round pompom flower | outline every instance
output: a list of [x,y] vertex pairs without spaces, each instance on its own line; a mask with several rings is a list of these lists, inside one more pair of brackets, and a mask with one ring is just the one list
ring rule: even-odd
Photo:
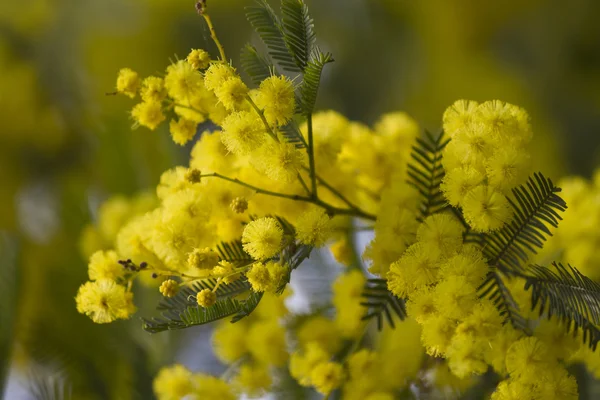
[[313,385],[317,391],[325,395],[328,394],[342,385],[344,372],[341,364],[333,362],[323,362],[315,366],[310,376]]
[[452,216],[448,214],[435,214],[426,218],[417,230],[417,240],[429,248],[433,249],[437,249],[445,256],[457,251],[462,244],[462,235],[463,229],[461,224]]
[[227,110],[231,111],[240,110],[245,103],[248,92],[248,88],[238,76],[227,79],[222,85],[215,89],[215,94],[220,102],[224,105]]
[[506,356],[506,366],[509,373],[514,377],[520,377],[525,381],[534,381],[542,377],[539,374],[546,370],[548,370],[556,364],[556,359],[552,357],[549,348],[542,341],[535,337],[525,337],[512,344],[508,349]]
[[131,98],[134,98],[139,88],[140,84],[140,78],[136,72],[128,68],[124,68],[119,71],[117,79],[116,86],[117,92],[125,95]]
[[295,108],[295,100],[294,89],[292,81],[288,78],[284,76],[272,76],[261,82],[256,101],[257,106],[263,110],[265,117],[270,124],[279,126],[283,125],[292,118]]
[[108,323],[118,319],[127,319],[135,311],[135,307],[132,302],[132,294],[126,291],[124,286],[118,285],[115,281],[104,279],[91,282],[87,282],[80,287],[76,297],[77,311],[87,315],[96,323]]
[[163,282],[159,288],[159,290],[162,295],[166,297],[173,297],[176,295],[179,288],[179,285],[175,280],[169,279]]
[[319,208],[313,208],[301,214],[296,224],[296,234],[297,238],[301,243],[317,247],[323,246],[332,233],[331,219],[323,209]]
[[171,136],[174,142],[179,145],[184,145],[191,140],[195,136],[197,129],[197,122],[189,120],[181,117],[178,121],[174,120],[171,120],[170,125],[170,130]]
[[185,60],[194,68],[197,69],[205,69],[209,66],[210,58],[210,54],[204,50],[200,49],[192,49]]
[[198,304],[202,307],[206,308],[210,307],[216,303],[216,294],[212,291],[209,289],[203,289],[203,290],[197,293],[196,299]]
[[463,206],[463,213],[466,220],[475,231],[482,232],[487,232],[501,228],[504,224],[510,220],[512,213],[509,203],[505,196],[501,193],[493,190],[486,186],[482,185],[475,188],[469,192],[464,201]]
[[265,264],[259,262],[254,264],[246,274],[248,281],[251,285],[253,290],[256,292],[276,292],[279,288],[283,280],[287,273],[287,269],[286,266],[278,262],[270,261]]
[[116,251],[103,251],[101,250],[94,253],[90,258],[88,268],[89,280],[96,280],[105,279],[112,280],[116,280],[124,275],[125,271],[124,267],[118,262],[118,257]]
[[242,242],[244,250],[256,260],[261,260],[270,258],[276,255],[282,249],[283,230],[275,218],[265,217],[250,222],[245,228],[242,235]]
[[263,125],[256,115],[252,113],[243,111],[233,113],[226,117],[222,124],[223,131],[221,135],[221,140],[228,150],[237,155],[243,155],[253,150],[257,149],[264,143],[266,136]]
[[162,111],[162,107],[160,102],[142,102],[135,105],[131,112],[131,116],[138,124],[146,127],[151,130],[154,130],[159,124],[165,120],[165,117]]

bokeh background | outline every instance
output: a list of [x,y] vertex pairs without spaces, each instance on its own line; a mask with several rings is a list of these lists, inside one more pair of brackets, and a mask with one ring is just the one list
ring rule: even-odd
[[[145,75],[162,72],[170,60],[184,57],[192,47],[215,51],[203,20],[196,14],[192,0],[0,0],[0,390],[9,399],[33,399],[35,390],[65,378],[76,399],[151,399],[151,379],[159,366],[178,360],[195,368],[218,371],[220,367],[211,355],[208,329],[198,328],[185,333],[150,336],[142,331],[138,319],[102,327],[76,312],[73,297],[86,276],[86,262],[79,247],[81,229],[96,217],[101,201],[116,194],[129,195],[154,187],[164,169],[186,163],[190,148],[180,148],[169,139],[165,128],[152,132],[143,129],[131,130],[128,99],[110,96],[118,70],[126,65]],[[371,123],[383,112],[404,109],[431,131],[439,129],[442,111],[456,99],[500,99],[525,107],[533,117],[535,164],[555,179],[572,174],[590,176],[599,160],[600,131],[600,2],[593,0],[506,0],[499,2],[472,0],[305,0],[314,16],[321,46],[334,54],[336,62],[326,69],[318,107],[337,109],[351,119]],[[253,0],[209,0],[209,8],[221,40],[235,63],[243,43],[255,41],[242,9]]]

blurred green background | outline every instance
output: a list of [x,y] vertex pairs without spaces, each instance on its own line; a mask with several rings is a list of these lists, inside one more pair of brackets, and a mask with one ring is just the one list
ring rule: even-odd
[[[101,327],[76,312],[73,297],[86,276],[86,262],[79,252],[79,234],[86,223],[94,220],[99,203],[113,194],[130,195],[144,189],[152,189],[164,169],[187,162],[189,149],[176,146],[169,138],[165,128],[152,132],[142,129],[131,131],[128,99],[105,95],[113,90],[117,71],[125,65],[145,75],[162,72],[170,60],[185,57],[191,48],[214,49],[204,22],[195,12],[194,0],[3,0],[0,8],[0,391],[9,380],[12,398],[27,398],[27,386],[51,376],[64,377],[72,387],[74,399],[150,399],[151,379],[159,366],[175,359],[183,335],[147,336],[137,319]],[[336,60],[324,77],[318,106],[337,109],[352,119],[370,123],[381,113],[399,109],[407,111],[429,129],[439,129],[443,110],[457,99],[501,99],[524,107],[531,113],[535,134],[535,164],[555,179],[568,174],[590,176],[597,163],[600,140],[600,2],[593,0],[505,0],[499,3],[476,0],[306,0],[314,19],[322,48],[332,52]],[[253,0],[209,0],[208,6],[220,38],[236,64],[240,47],[247,41],[257,42],[245,20],[243,8]],[[195,358],[211,359],[205,348],[195,350]],[[205,330],[185,334],[206,336]]]

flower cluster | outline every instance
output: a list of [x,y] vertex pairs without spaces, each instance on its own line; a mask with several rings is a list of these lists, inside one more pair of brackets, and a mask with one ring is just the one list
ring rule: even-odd
[[[567,206],[551,181],[538,174],[529,179],[528,146],[533,134],[525,110],[497,100],[480,103],[460,99],[443,113],[443,129],[450,141],[428,135],[433,145],[420,137],[418,124],[403,112],[386,113],[371,127],[352,121],[333,111],[312,112],[321,70],[332,59],[315,49],[306,60],[297,46],[310,46],[283,25],[275,25],[286,45],[272,53],[287,70],[302,70],[302,82],[291,79],[255,58],[249,73],[258,87],[249,87],[226,59],[206,12],[202,11],[221,56],[217,60],[199,48],[167,67],[165,76],[140,79],[132,69],[122,69],[117,78],[117,92],[141,100],[130,113],[137,124],[155,130],[169,115],[172,141],[181,145],[194,141],[189,164],[163,172],[154,195],[134,199],[114,198],[101,207],[98,221],[83,233],[82,248],[89,258],[89,281],[80,287],[76,308],[99,324],[127,318],[134,313],[133,288],[137,276],[160,284],[162,317],[144,320],[144,329],[152,333],[206,324],[228,316],[236,323],[220,322],[212,334],[216,356],[229,367],[220,379],[196,373],[180,365],[164,368],[155,379],[154,392],[160,400],[183,398],[233,398],[240,394],[261,396],[284,378],[327,396],[339,394],[348,399],[388,400],[413,390],[438,398],[452,396],[478,384],[478,376],[495,373],[501,382],[492,395],[493,400],[528,399],[577,399],[579,388],[565,367],[581,361],[596,375],[600,374],[600,362],[593,351],[600,338],[597,313],[600,287],[576,270],[530,266],[524,263],[543,243]],[[295,270],[317,249],[327,246],[345,270],[331,283],[331,298],[302,315],[290,313],[284,303]],[[575,180],[567,185],[567,199],[574,203],[569,230],[554,240],[551,250],[586,244],[589,257],[576,259],[593,269],[594,218],[587,225],[578,222],[596,212],[595,187]],[[355,241],[358,231],[372,231],[372,239],[362,254],[370,267],[363,267]],[[307,12],[294,1],[283,12]],[[375,334],[370,321],[376,317],[383,332]],[[391,326],[396,319],[396,329],[381,326],[384,316]],[[302,27],[310,39],[312,23]],[[276,18],[268,7],[260,14]],[[576,319],[575,335],[567,334]]]

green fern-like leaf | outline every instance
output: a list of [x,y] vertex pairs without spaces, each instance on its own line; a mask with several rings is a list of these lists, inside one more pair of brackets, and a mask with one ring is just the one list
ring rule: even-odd
[[[166,311],[181,310],[187,307],[196,306],[196,295],[201,291],[205,289],[213,290],[217,284],[217,279],[213,278],[196,281],[189,285],[182,287],[174,297],[170,298],[163,298],[158,304],[157,309],[161,311]],[[240,295],[249,291],[251,286],[246,280],[241,279],[228,284],[221,283],[215,292],[218,300],[231,297],[232,298]]]
[[421,197],[420,214],[419,219],[421,220],[444,209],[447,205],[443,195],[440,189],[440,185],[445,174],[442,164],[442,153],[450,139],[445,139],[443,130],[436,138],[429,132],[425,130],[425,138],[417,138],[417,144],[412,147],[411,156],[412,160],[408,165],[408,182],[419,191]]
[[282,0],[282,9],[284,38],[288,48],[290,49],[296,64],[301,71],[305,71],[316,40],[316,36],[314,32],[314,23],[308,12],[308,9],[303,0]]
[[255,85],[259,85],[264,80],[273,75],[278,75],[274,66],[269,63],[266,59],[259,54],[254,46],[248,44],[242,49],[240,61],[243,69]]
[[290,72],[301,73],[302,71],[297,65],[294,57],[284,39],[283,27],[280,20],[269,5],[265,0],[257,0],[257,6],[246,7],[246,15],[247,19],[265,44],[269,50],[269,54],[273,60],[277,61],[280,66],[285,70]]
[[279,128],[282,134],[287,142],[293,144],[298,148],[306,148],[307,144],[298,126],[295,121],[292,121],[280,128]]
[[300,93],[301,97],[300,102],[300,110],[306,115],[311,114],[313,111],[315,106],[322,73],[324,66],[329,63],[334,61],[331,54],[322,52],[317,48],[313,53],[305,69],[303,82],[300,89]]
[[252,292],[247,299],[240,303],[240,307],[236,313],[233,317],[231,321],[233,323],[237,322],[242,319],[250,315],[256,308],[259,304],[263,296],[263,292]]
[[168,330],[174,330],[185,329],[194,326],[210,323],[238,313],[242,307],[242,302],[231,298],[226,298],[216,302],[213,306],[206,308],[198,306],[187,306],[182,309],[173,309],[162,313],[162,317],[155,317],[151,319],[142,318],[143,322],[143,329],[150,333],[156,333]]
[[518,305],[506,285],[505,280],[501,274],[496,270],[488,272],[486,279],[479,287],[479,293],[480,297],[486,297],[490,299],[499,311],[501,316],[505,317],[505,321],[509,321],[515,329],[527,331],[527,321],[521,314]]
[[548,226],[557,227],[558,221],[562,219],[558,212],[565,211],[567,207],[565,201],[557,194],[562,190],[555,186],[551,180],[536,172],[526,183],[512,190],[515,200],[508,198],[514,211],[513,220],[498,231],[483,236],[482,245],[484,253],[490,264],[506,275],[510,275],[522,269],[522,265],[526,262],[530,253],[536,253],[536,248],[541,248],[547,236],[552,236]]
[[247,265],[256,261],[249,255],[244,251],[243,246],[240,240],[229,242],[222,242],[217,246],[216,250],[221,260],[227,261],[237,266]]
[[481,246],[491,268],[486,280],[479,288],[480,296],[490,298],[501,312],[517,328],[524,329],[525,324],[516,304],[505,284],[505,280],[522,274],[524,264],[527,260],[530,253],[536,253],[535,248],[541,248],[547,236],[552,234],[547,226],[556,227],[561,218],[558,212],[566,210],[566,203],[557,195],[561,190],[540,173],[536,173],[524,184],[512,190],[515,200],[509,199],[514,212],[513,219],[500,230],[480,237]]
[[387,280],[375,278],[373,279],[368,279],[364,287],[362,295],[366,300],[360,304],[366,308],[366,313],[361,320],[369,320],[375,318],[377,319],[377,325],[379,330],[383,330],[383,315],[391,327],[395,329],[394,316],[397,316],[401,321],[407,317],[405,304],[404,300],[397,297],[387,289]]
[[569,265],[566,267],[559,263],[553,263],[554,270],[537,265],[532,265],[522,277],[525,279],[525,290],[531,289],[531,295],[532,309],[539,308],[540,316],[546,316],[547,318],[556,317],[570,330],[582,330],[583,340],[591,349],[596,350],[600,337],[600,285],[582,274],[575,268]]

